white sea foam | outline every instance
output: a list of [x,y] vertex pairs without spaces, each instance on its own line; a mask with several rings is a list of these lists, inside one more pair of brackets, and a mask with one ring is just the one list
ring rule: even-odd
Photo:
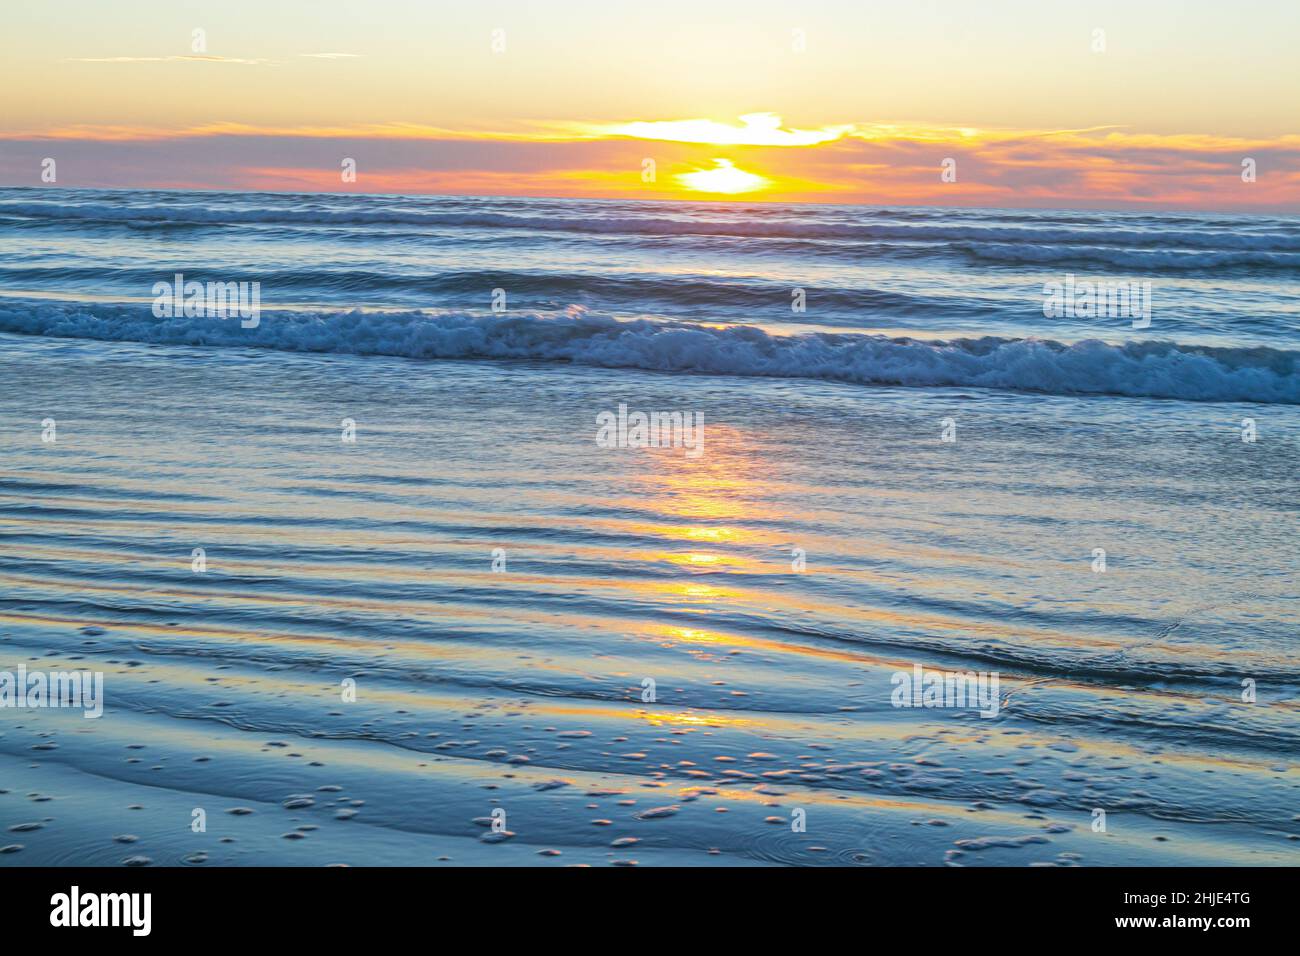
[[994,337],[933,341],[865,334],[773,335],[752,326],[719,327],[677,322],[627,321],[589,312],[481,314],[462,312],[265,311],[257,329],[202,319],[155,319],[147,306],[116,304],[75,304],[16,301],[0,303],[0,331],[20,334],[212,347],[251,347],[303,352],[385,355],[424,359],[516,359],[721,375],[805,378],[864,384],[979,387],[1064,394],[1103,394],[1208,401],[1241,401],[1300,404],[1300,352],[1264,348],[1217,348],[1153,341],[1114,344],[1092,339],[1068,344],[1043,339]]

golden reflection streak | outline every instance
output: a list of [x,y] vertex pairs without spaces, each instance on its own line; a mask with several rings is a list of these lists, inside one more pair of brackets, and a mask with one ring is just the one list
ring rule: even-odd
[[[214,600],[273,607],[316,605],[339,608],[355,613],[384,614],[425,614],[432,620],[448,617],[489,620],[503,616],[500,608],[479,609],[468,605],[429,600],[370,598],[347,599],[311,594],[192,590],[175,587],[166,589],[151,588],[149,594],[181,600],[210,602]],[[1111,651],[1129,646],[1130,640],[1067,633],[998,622],[973,621],[917,612],[906,613],[882,608],[838,605],[834,613],[861,626],[883,626],[898,630],[937,631],[947,633],[975,634],[1001,639],[1014,638],[1040,643],[1049,639],[1069,647]],[[571,591],[581,587],[591,594],[634,595],[673,601],[676,610],[707,615],[718,601],[730,601],[756,607],[767,607],[773,596],[759,589],[707,584],[697,579],[686,581],[626,580],[615,582],[602,578],[571,578],[513,575],[514,583],[527,583]],[[139,585],[92,584],[84,581],[68,582],[10,574],[8,580],[54,591],[139,595]],[[826,612],[825,602],[781,594],[782,610],[799,612],[811,618]],[[443,572],[439,578],[444,581],[482,582],[491,578],[491,571]],[[1162,644],[1153,646],[1175,657],[1204,653],[1204,648]],[[571,626],[583,620],[583,616],[556,616],[555,621]],[[292,586],[290,578],[282,584]]]

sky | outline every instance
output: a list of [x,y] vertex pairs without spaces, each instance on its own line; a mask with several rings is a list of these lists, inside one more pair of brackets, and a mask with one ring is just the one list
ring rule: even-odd
[[[1293,0],[1088,0],[908,0],[589,2],[585,0],[306,0],[191,2],[172,0],[50,0],[0,7],[0,184],[834,202],[883,204],[1300,211],[1300,4]],[[46,159],[54,159],[55,183],[41,180]],[[344,160],[355,160],[355,179],[344,176]]]

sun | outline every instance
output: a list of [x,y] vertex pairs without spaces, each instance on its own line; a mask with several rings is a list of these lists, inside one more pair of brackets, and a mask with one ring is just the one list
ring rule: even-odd
[[719,194],[736,194],[756,191],[770,185],[770,181],[761,176],[737,168],[731,160],[722,158],[714,158],[714,168],[677,175],[677,179],[689,189],[699,192]]

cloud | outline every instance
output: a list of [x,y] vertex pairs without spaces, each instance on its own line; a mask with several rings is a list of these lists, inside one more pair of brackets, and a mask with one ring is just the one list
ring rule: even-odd
[[838,139],[852,130],[852,126],[829,127],[813,130],[788,129],[783,127],[781,117],[772,113],[753,113],[740,116],[741,126],[702,119],[672,120],[628,123],[604,126],[587,127],[588,131],[596,135],[629,137],[641,139],[717,145],[743,145],[797,147],[813,146]]
[[[135,127],[65,127],[47,132],[4,136],[7,148],[0,156],[0,184],[36,184],[42,157],[58,157],[61,184],[140,188],[191,185],[213,188],[296,189],[677,199],[690,194],[678,176],[718,170],[719,159],[769,182],[757,199],[919,205],[1228,210],[1300,213],[1300,135],[1255,139],[1194,134],[1159,135],[1112,127],[1067,130],[983,129],[902,124],[859,126],[836,138],[804,148],[789,148],[786,135],[767,143],[725,145],[564,131],[561,124],[522,125],[512,132],[449,130],[415,124],[282,128],[219,122],[175,131]],[[361,176],[356,184],[343,184],[338,171],[343,157],[356,158]],[[1245,183],[1240,175],[1245,157],[1257,161],[1258,179]],[[941,180],[942,163],[956,160],[957,182]],[[645,159],[653,159],[658,174],[651,183],[642,179]],[[765,127],[785,133],[807,132],[769,124]]]
[[323,59],[335,59],[356,58],[361,56],[360,54],[348,53],[339,53],[327,52],[325,53],[305,53],[297,54],[301,57]]
[[559,128],[554,124],[527,123],[514,130],[456,130],[416,123],[400,122],[357,124],[345,126],[273,126],[224,121],[185,127],[127,125],[77,124],[52,128],[8,131],[4,136],[19,139],[77,139],[115,141],[135,140],[140,141],[176,140],[222,136],[320,138],[368,137],[395,140],[474,140],[485,141],[572,142],[585,138]]
[[271,62],[264,58],[249,59],[200,54],[179,55],[144,57],[123,56],[111,57],[69,58],[64,62],[101,63],[116,63],[170,62],[187,61],[213,62],[250,65],[257,65]]

